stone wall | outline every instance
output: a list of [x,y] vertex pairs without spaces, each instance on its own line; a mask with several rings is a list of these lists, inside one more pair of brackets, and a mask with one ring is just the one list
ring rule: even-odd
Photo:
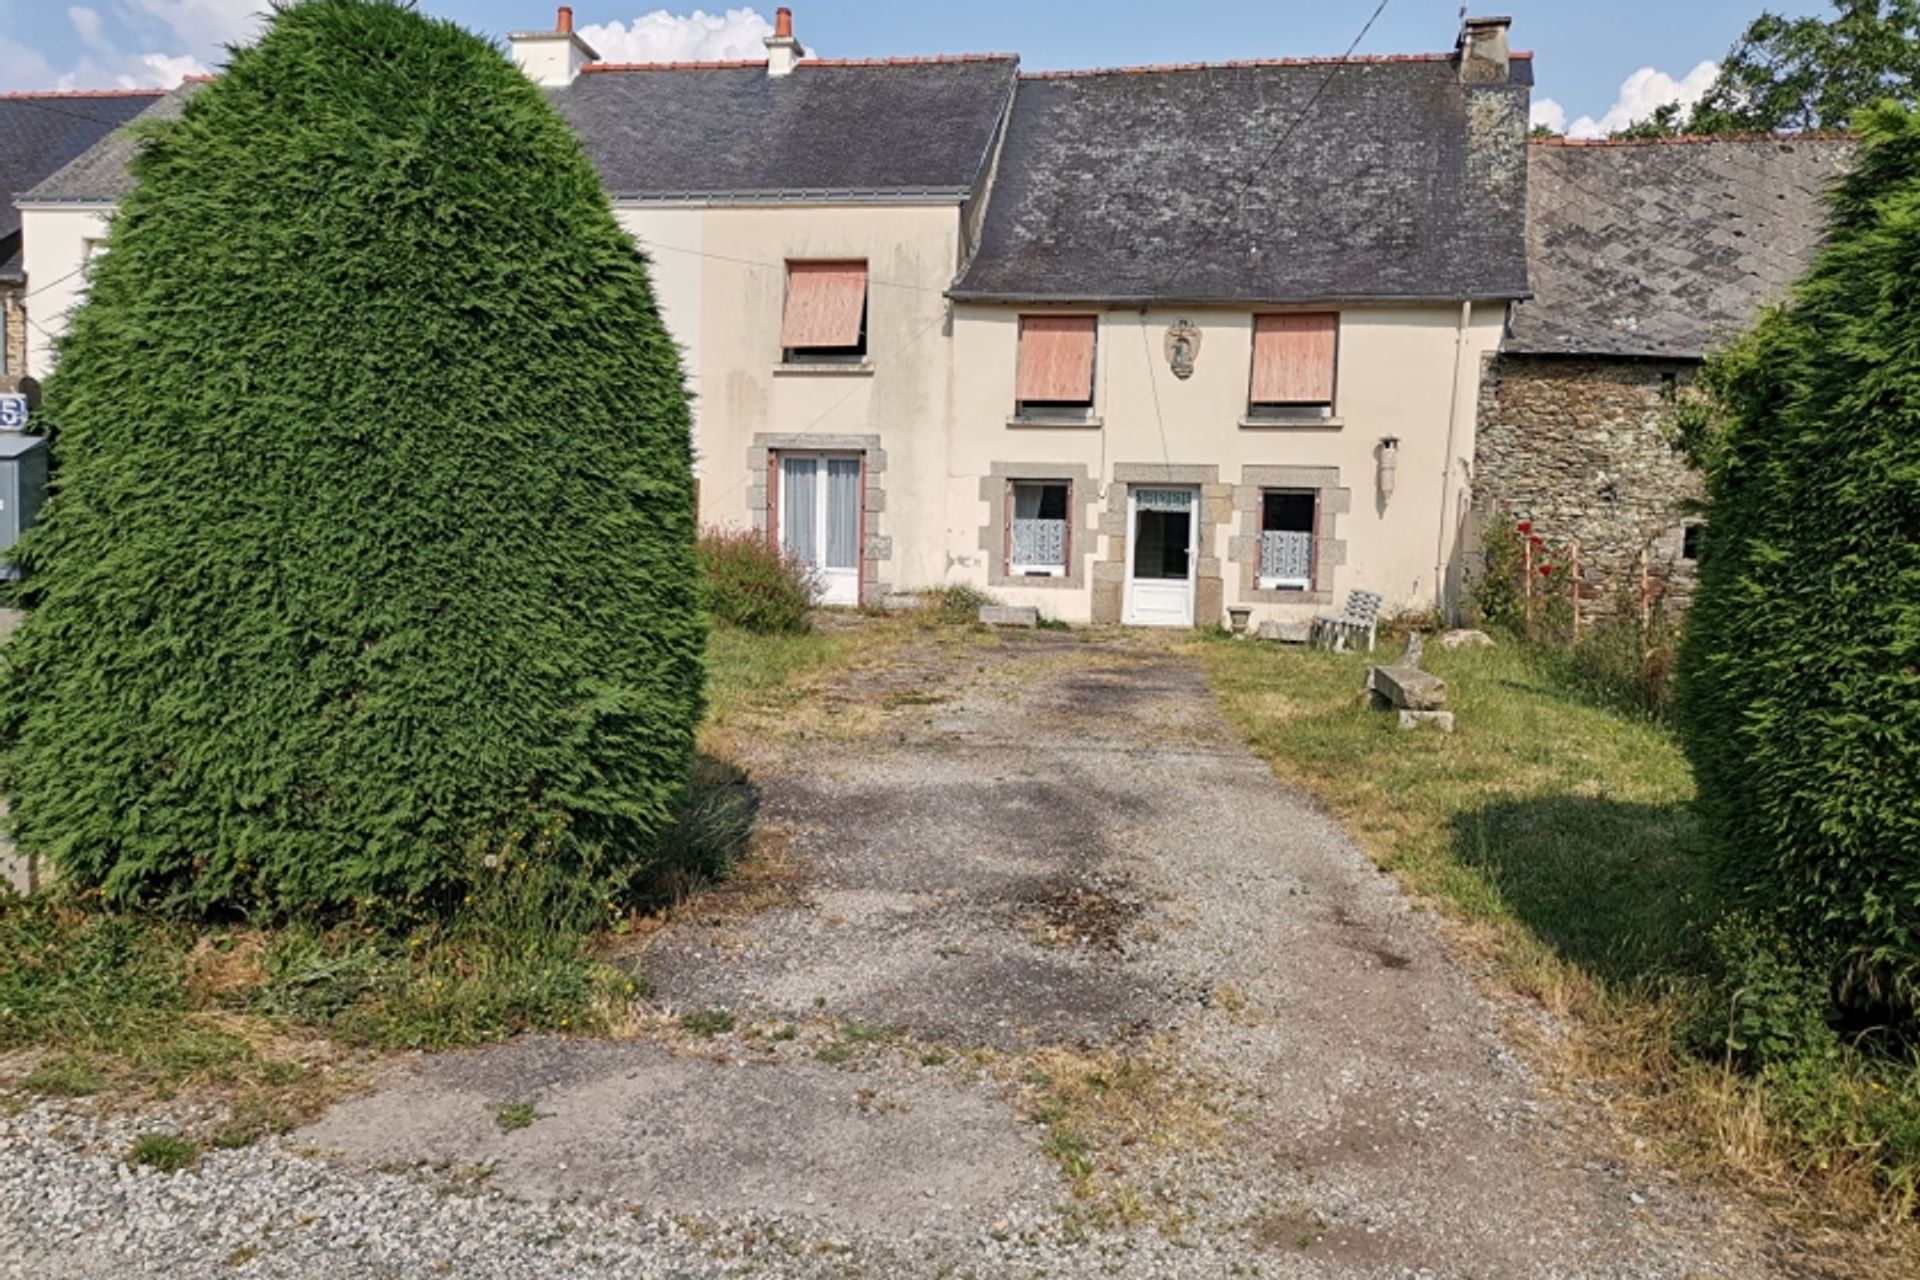
[[0,285],[0,324],[4,330],[4,364],[0,366],[0,392],[18,392],[26,370],[27,353],[26,348],[27,328],[21,287],[16,285]]
[[1700,519],[1687,506],[1704,494],[1700,476],[1668,442],[1663,427],[1672,397],[1689,382],[1698,366],[1693,361],[1505,355],[1490,360],[1482,384],[1475,468],[1475,506],[1489,538],[1511,521],[1528,520],[1555,548],[1579,541],[1584,614],[1595,617],[1616,610],[1624,592],[1636,591],[1644,552],[1653,582],[1675,607],[1684,607],[1691,592],[1694,566],[1686,553],[1686,528]]

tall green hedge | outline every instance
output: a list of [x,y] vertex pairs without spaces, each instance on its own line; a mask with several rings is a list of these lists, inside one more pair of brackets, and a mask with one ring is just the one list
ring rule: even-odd
[[645,260],[618,226],[579,142],[537,89],[486,41],[386,0],[302,0],[148,142],[44,399],[58,461],[52,502],[22,550],[31,614],[4,655],[0,763],[19,842],[116,901],[273,913],[433,907],[461,895],[468,868],[541,832],[568,857],[640,858],[674,808],[702,705],[703,627],[695,569],[688,403],[678,354],[655,308]]
[[1713,363],[1709,379],[1725,415],[1724,433],[1710,454],[1711,525],[1681,664],[1680,720],[1731,888],[1745,904],[1783,927],[1812,961],[1832,966],[1845,1001],[1911,1003],[1920,987],[1920,119],[1890,104],[1867,114],[1865,153],[1833,197],[1830,242],[1788,305],[1767,315],[1748,339]]

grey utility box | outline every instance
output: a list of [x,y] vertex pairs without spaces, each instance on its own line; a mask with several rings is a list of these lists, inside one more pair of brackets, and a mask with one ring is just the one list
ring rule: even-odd
[[[0,431],[0,552],[11,551],[25,530],[32,526],[45,497],[47,481],[47,454],[44,437]],[[8,564],[0,575],[11,580],[19,576],[19,570]]]

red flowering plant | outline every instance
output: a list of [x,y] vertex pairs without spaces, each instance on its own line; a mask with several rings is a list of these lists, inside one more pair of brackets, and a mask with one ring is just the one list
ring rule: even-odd
[[1565,567],[1571,559],[1564,549],[1553,548],[1531,519],[1515,519],[1511,511],[1503,509],[1498,520],[1491,522],[1484,537],[1484,563],[1474,582],[1473,603],[1481,621],[1535,641],[1569,637],[1571,632],[1573,581]]

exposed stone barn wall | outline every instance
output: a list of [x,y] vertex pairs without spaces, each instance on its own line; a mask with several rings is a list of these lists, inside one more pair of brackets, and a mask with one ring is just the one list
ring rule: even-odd
[[0,367],[0,392],[12,392],[18,390],[26,368],[26,324],[21,287],[12,285],[0,285],[0,327],[4,333],[4,363]]
[[1475,469],[1475,504],[1488,538],[1509,521],[1528,520],[1556,548],[1577,540],[1580,548],[1583,612],[1592,617],[1615,611],[1625,593],[1637,591],[1645,551],[1652,580],[1674,607],[1684,607],[1691,593],[1694,565],[1686,556],[1686,528],[1699,519],[1688,514],[1687,503],[1704,495],[1702,479],[1665,437],[1663,427],[1670,400],[1693,376],[1698,364],[1691,361],[1503,354],[1490,362],[1482,385]]

